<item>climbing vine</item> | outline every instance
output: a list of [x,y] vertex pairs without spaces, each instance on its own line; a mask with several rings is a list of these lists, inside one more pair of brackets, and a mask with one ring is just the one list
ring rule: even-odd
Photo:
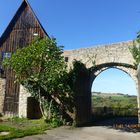
[[140,62],[140,32],[137,33],[137,37],[133,42],[133,46],[130,46],[129,49],[134,59],[134,65],[137,69],[137,67]]

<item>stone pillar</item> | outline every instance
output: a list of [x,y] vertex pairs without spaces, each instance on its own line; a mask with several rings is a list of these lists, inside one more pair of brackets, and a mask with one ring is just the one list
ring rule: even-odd
[[87,72],[80,69],[76,80],[75,87],[75,95],[76,111],[76,125],[78,126],[82,126],[90,124],[92,115],[91,112],[91,97],[90,80],[90,76],[88,72],[87,74]]
[[5,84],[6,80],[1,78],[0,79],[0,114],[3,114],[4,101],[5,93]]
[[20,118],[24,117],[22,118],[27,118],[27,98],[30,97],[30,94],[27,90],[23,85],[20,85],[19,99],[19,108],[18,115]]
[[137,97],[138,107],[138,123],[140,123],[140,65],[139,63],[137,71],[138,85],[138,93]]

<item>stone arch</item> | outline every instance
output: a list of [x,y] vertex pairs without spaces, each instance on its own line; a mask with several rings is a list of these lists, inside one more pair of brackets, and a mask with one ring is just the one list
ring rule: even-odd
[[[103,72],[109,69],[117,69],[123,72],[129,76],[133,81],[135,84],[136,90],[137,88],[137,84],[138,84],[136,75],[135,74],[135,70],[131,69],[127,69],[124,67],[117,66],[113,66],[111,67],[107,67],[103,68],[95,73],[96,77],[93,77],[95,78],[90,81],[92,81],[91,84],[93,84],[95,79]],[[92,79],[92,76],[91,77]]]
[[[138,101],[139,115],[139,124],[140,122],[140,76],[137,80],[137,72],[134,66],[133,65],[134,60],[132,55],[129,49],[129,46],[133,46],[134,41],[130,40],[131,41],[120,42],[111,44],[101,45],[91,47],[87,48],[83,48],[74,50],[70,50],[64,51],[64,57],[67,57],[67,61],[68,69],[69,69],[74,65],[72,64],[74,60],[81,61],[85,66],[91,70],[91,73],[88,75],[82,73],[80,74],[79,72],[79,78],[76,84],[76,89],[75,93],[76,99],[76,109],[77,107],[76,120],[77,124],[83,124],[89,122],[91,114],[90,113],[90,107],[91,103],[90,99],[92,82],[96,77],[98,73],[99,72],[107,67],[115,67],[120,69],[128,73],[136,83],[136,88],[139,92],[137,97]],[[96,63],[96,66],[92,67],[94,62]],[[82,104],[86,104],[84,105],[82,107]],[[139,83],[138,81],[139,78]]]
[[136,68],[132,65],[131,64],[119,63],[115,63],[111,62],[113,63],[105,63],[89,68],[91,69],[90,80],[91,80],[90,82],[91,84],[89,85],[91,85],[97,76],[104,71],[110,68],[115,68],[121,70],[129,75],[134,81],[136,85],[136,89],[137,87],[138,82],[137,79],[137,75],[136,77],[137,73]]
[[102,72],[107,69],[111,68],[115,68],[121,70],[126,73],[137,83],[137,76],[136,78],[137,73],[135,67],[133,65],[121,63],[104,63],[106,64],[102,64],[95,66],[97,67],[93,67],[89,68],[94,70],[91,70],[91,80],[95,79],[93,78],[96,77]]
[[[87,73],[79,73],[80,77],[77,82],[76,89],[76,111],[77,109],[76,115],[76,119],[77,125],[84,125],[90,123],[92,118],[91,105],[91,90],[92,84],[96,77],[103,71],[109,68],[116,68],[121,70],[128,74],[134,80],[136,84],[136,89],[137,87],[137,83],[136,70],[134,66],[130,64],[120,63],[102,63],[104,64],[97,65],[90,68],[89,69],[90,73],[86,74]],[[139,105],[139,102],[138,103]]]

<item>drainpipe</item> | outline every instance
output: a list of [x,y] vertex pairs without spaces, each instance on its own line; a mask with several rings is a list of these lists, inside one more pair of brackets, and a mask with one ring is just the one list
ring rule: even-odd
[[137,97],[138,107],[138,122],[140,125],[140,63],[137,68],[137,72],[138,86],[138,93]]

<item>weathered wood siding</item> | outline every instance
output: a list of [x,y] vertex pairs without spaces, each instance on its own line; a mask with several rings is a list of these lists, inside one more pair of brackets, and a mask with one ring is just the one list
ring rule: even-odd
[[[38,36],[43,37],[47,35],[32,10],[29,4],[25,1],[23,1],[23,2],[12,20],[9,25],[0,39],[0,51],[1,55],[6,52],[7,53],[11,53],[15,52],[18,48],[21,48],[26,46],[30,43],[31,43],[35,36],[34,34],[38,34]],[[14,83],[15,79],[15,76],[13,71],[9,69],[5,69],[4,72],[4,77],[6,77],[6,88],[5,93],[4,108],[4,112],[5,114],[18,115],[18,110],[19,92],[19,85],[18,83]]]

